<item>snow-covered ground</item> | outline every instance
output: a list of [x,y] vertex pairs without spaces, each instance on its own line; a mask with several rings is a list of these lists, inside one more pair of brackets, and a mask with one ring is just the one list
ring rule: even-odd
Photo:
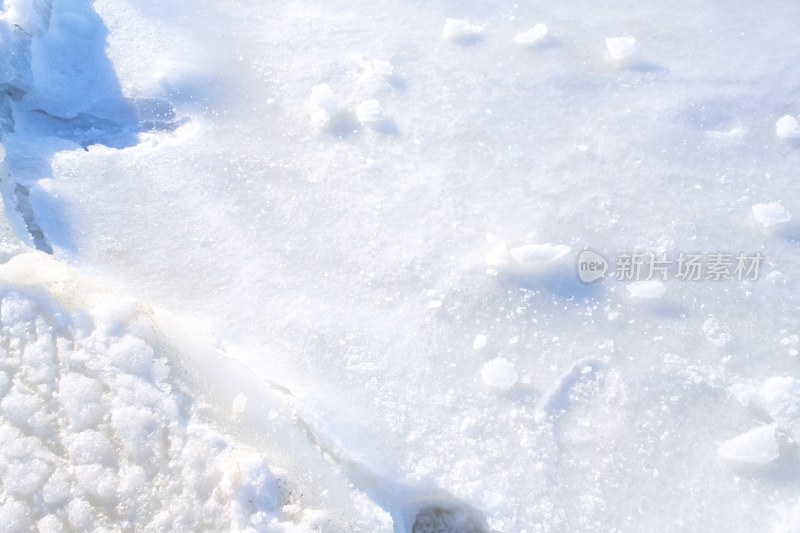
[[[4,530],[149,530],[477,532],[800,531],[800,268],[797,261],[800,242],[800,5],[794,0],[769,2],[412,2],[176,0],[4,0],[0,34],[3,222],[0,226],[0,524]],[[663,277],[614,276],[626,256],[661,253],[675,262]],[[758,274],[714,280],[710,263],[760,257]],[[697,280],[676,279],[677,258],[700,253],[708,270]],[[608,263],[590,284],[579,279],[579,257]]]

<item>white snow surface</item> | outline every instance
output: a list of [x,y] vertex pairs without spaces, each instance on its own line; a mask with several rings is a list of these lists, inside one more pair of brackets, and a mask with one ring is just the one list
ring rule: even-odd
[[[800,73],[800,3],[790,0],[758,4],[677,0],[667,5],[621,0],[569,3],[320,1],[226,2],[158,0],[3,0],[0,24],[0,118],[4,222],[0,227],[0,521],[1,530],[202,530],[420,532],[796,531],[800,520],[797,310],[800,305],[797,213],[800,150],[783,115],[797,115]],[[762,253],[764,260],[758,281],[675,281],[640,286],[605,278],[588,285],[577,280],[576,251],[588,248],[610,258],[620,251]],[[557,34],[531,49],[514,40],[543,19]]]

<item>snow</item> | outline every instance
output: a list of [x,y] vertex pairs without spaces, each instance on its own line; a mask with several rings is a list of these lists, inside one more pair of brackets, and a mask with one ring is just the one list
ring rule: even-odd
[[488,266],[493,267],[507,267],[510,262],[509,250],[505,241],[502,240],[497,242],[485,256]]
[[792,115],[785,115],[776,121],[776,133],[779,138],[796,139],[800,138],[800,121]]
[[361,103],[356,107],[356,117],[360,123],[368,127],[377,131],[382,131],[389,134],[393,128],[393,121],[388,117],[384,115],[380,103],[376,100],[372,99]]
[[[79,280],[63,275],[49,257],[37,252],[20,255],[1,267],[0,336],[7,347],[2,363],[4,375],[14,377],[2,400],[0,420],[4,503],[0,515],[4,529],[22,530],[38,522],[42,528],[108,529],[134,520],[142,527],[156,529],[182,527],[232,530],[307,531],[312,523],[333,525],[339,519],[328,512],[311,519],[283,514],[280,504],[284,487],[294,484],[282,472],[270,469],[262,455],[207,426],[200,411],[186,403],[170,375],[169,348],[159,340],[158,326],[144,305],[115,295],[94,294],[91,306],[70,311],[61,306],[62,297],[37,286],[27,286],[26,271],[51,272],[51,283],[73,303],[91,295],[84,290],[76,294],[69,286],[83,285]],[[238,395],[234,403],[235,411],[243,412],[242,400]],[[195,505],[198,501],[206,502],[201,513]]]
[[544,244],[526,244],[513,248],[509,252],[509,256],[522,268],[526,270],[538,270],[549,266],[565,256],[572,250],[568,245],[554,245],[546,243]]
[[442,37],[445,39],[455,43],[468,44],[473,42],[480,38],[484,31],[484,26],[471,23],[465,20],[450,18],[446,18],[442,32]]
[[518,374],[513,364],[503,357],[498,357],[486,363],[481,370],[481,377],[485,383],[491,387],[504,390],[508,390],[518,382]]
[[338,112],[338,105],[337,100],[330,86],[326,84],[319,84],[312,88],[310,99],[311,119],[315,126],[321,128],[330,124]]
[[535,46],[543,43],[547,39],[548,33],[548,28],[546,24],[539,23],[528,30],[517,34],[514,38],[515,43],[525,46]]
[[768,203],[759,203],[752,206],[751,210],[757,221],[765,227],[773,226],[785,223],[791,221],[791,213],[779,202],[770,202]]
[[480,350],[487,346],[488,341],[487,336],[482,334],[477,334],[474,339],[472,346],[474,350]]
[[627,287],[629,294],[632,298],[651,299],[662,297],[666,292],[666,288],[663,282],[656,280],[645,280],[641,281],[635,281],[628,284]]
[[[391,3],[294,0],[269,3],[155,0],[5,0],[0,28],[0,140],[4,148],[0,237],[0,492],[0,528],[84,529],[322,531],[779,531],[791,527],[800,499],[797,476],[796,310],[800,304],[797,227],[792,222],[800,149],[775,122],[787,113],[796,118],[800,5],[790,0],[730,6],[681,0],[662,6],[630,1],[556,3]],[[581,249],[610,261],[621,252],[763,253],[759,280],[627,282],[609,275],[582,284],[577,269]]]
[[723,460],[762,466],[770,463],[778,459],[779,455],[778,445],[775,436],[775,426],[768,425],[752,429],[725,442],[718,448],[718,454]]
[[629,61],[637,56],[640,52],[640,48],[637,39],[632,36],[622,36],[620,37],[612,37],[606,38],[605,43],[609,54],[614,61],[621,62]]
[[778,426],[796,442],[800,442],[800,380],[790,376],[776,376],[765,381],[759,391],[758,400],[763,409]]
[[235,415],[239,415],[245,412],[247,405],[247,399],[246,395],[240,393],[235,396],[231,406],[231,412]]

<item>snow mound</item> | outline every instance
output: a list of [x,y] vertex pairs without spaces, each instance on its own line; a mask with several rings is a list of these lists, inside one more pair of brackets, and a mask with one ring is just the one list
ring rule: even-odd
[[625,62],[635,58],[639,53],[640,47],[635,37],[631,36],[622,36],[620,37],[611,37],[606,39],[605,42],[606,47],[612,59],[617,62]]
[[779,138],[794,139],[800,139],[800,121],[792,115],[785,115],[776,121],[776,133]]
[[766,465],[779,458],[779,450],[775,435],[775,425],[766,425],[749,431],[724,442],[718,449],[718,454],[720,458],[727,461],[755,465]]
[[481,377],[485,383],[491,387],[504,390],[508,390],[518,382],[518,374],[513,364],[504,357],[498,357],[487,363],[481,368]]
[[467,44],[477,40],[484,34],[484,26],[472,24],[465,20],[450,18],[446,18],[442,33],[442,37],[447,40],[454,43]]
[[751,209],[757,221],[765,227],[768,227],[788,222],[791,220],[791,215],[789,211],[783,207],[781,203],[777,202],[772,202],[768,203],[761,203],[753,205]]
[[514,38],[514,42],[520,45],[529,47],[541,44],[548,38],[548,29],[547,25],[541,23],[534,26],[534,27],[526,31],[517,34]]

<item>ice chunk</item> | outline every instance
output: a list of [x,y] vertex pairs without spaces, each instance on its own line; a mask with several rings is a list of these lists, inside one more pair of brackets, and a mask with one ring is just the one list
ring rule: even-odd
[[776,133],[779,138],[800,139],[800,121],[792,115],[785,115],[776,121]]
[[509,389],[518,381],[518,374],[513,364],[503,357],[498,357],[487,363],[483,367],[481,371],[481,377],[486,384],[492,387],[505,390]]
[[475,338],[472,345],[474,350],[479,350],[483,348],[487,345],[487,336],[482,334],[478,334]]
[[765,227],[767,227],[788,222],[791,220],[791,214],[778,202],[771,202],[769,203],[761,203],[753,205],[751,209],[756,219]]
[[645,280],[630,283],[627,287],[630,297],[634,298],[651,299],[662,297],[665,293],[666,289],[663,283],[658,280]]
[[548,35],[548,29],[547,25],[539,23],[532,28],[518,34],[514,38],[514,42],[524,46],[533,46],[544,42]]
[[758,393],[757,389],[751,385],[741,384],[735,384],[728,387],[728,392],[744,407],[749,407]]
[[482,25],[475,25],[460,19],[447,18],[443,27],[442,37],[452,42],[459,43],[466,43],[473,42],[478,39],[483,34],[484,28]]
[[243,413],[246,409],[247,405],[247,398],[245,394],[239,393],[234,398],[232,403],[231,410],[234,415],[238,415]]
[[373,125],[379,123],[384,120],[383,113],[380,104],[377,100],[372,99],[361,103],[356,108],[356,115],[359,121],[360,122],[365,125]]
[[322,128],[329,124],[338,111],[338,104],[335,95],[328,84],[320,84],[313,87],[310,98],[311,117],[313,124],[317,127]]
[[753,429],[723,443],[718,449],[718,455],[723,460],[754,465],[766,465],[779,458],[779,450],[775,435],[775,425],[768,425]]
[[537,270],[548,266],[562,258],[571,251],[571,247],[564,245],[554,245],[546,243],[544,244],[527,244],[514,248],[509,251],[509,255],[514,262],[525,270]]
[[635,37],[631,36],[622,36],[620,37],[610,37],[605,40],[606,47],[611,57],[614,61],[621,62],[627,61],[637,56],[639,52],[639,45]]
[[395,75],[394,67],[390,61],[384,60],[373,60],[370,65],[373,72],[388,81],[393,80]]
[[390,61],[382,59],[374,59],[365,61],[364,79],[371,78],[381,80],[396,89],[401,90],[406,87],[406,83],[401,73],[396,70],[394,66]]
[[790,435],[796,442],[800,442],[800,380],[789,376],[781,376],[771,378],[764,382],[759,391],[758,400],[765,412],[777,423],[778,427]]
[[495,244],[495,245],[486,255],[486,261],[489,266],[497,268],[506,267],[509,265],[510,259],[508,248],[506,242],[502,240]]
[[371,99],[359,104],[356,108],[356,119],[362,124],[372,129],[385,131],[391,127],[392,123],[391,119],[384,115],[380,104],[377,100]]

